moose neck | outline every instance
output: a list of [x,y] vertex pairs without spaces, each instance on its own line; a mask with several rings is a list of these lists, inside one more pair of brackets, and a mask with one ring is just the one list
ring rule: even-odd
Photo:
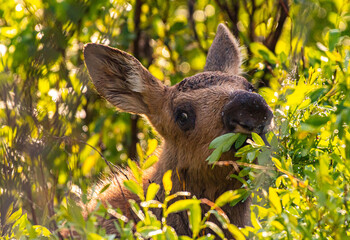
[[153,180],[160,184],[164,173],[169,170],[172,170],[173,192],[182,191],[189,191],[198,198],[207,198],[211,200],[215,200],[219,196],[227,190],[236,189],[241,187],[241,183],[236,180],[229,177],[234,168],[230,167],[212,166],[207,163],[205,155],[210,151],[207,146],[201,148],[197,148],[180,146],[175,147],[172,145],[165,143],[158,163],[157,172],[154,173]]

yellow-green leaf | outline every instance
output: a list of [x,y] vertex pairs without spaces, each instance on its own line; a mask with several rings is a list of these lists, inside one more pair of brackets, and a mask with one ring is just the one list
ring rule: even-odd
[[225,237],[224,234],[222,230],[219,226],[212,222],[208,221],[206,221],[205,224],[206,227],[209,228],[217,235],[222,239],[226,238]]
[[246,239],[244,235],[235,225],[231,224],[227,224],[227,228],[235,239],[238,240],[244,240]]
[[282,212],[282,208],[281,204],[280,199],[275,188],[270,187],[269,190],[269,201],[271,206],[275,211],[278,215],[279,214]]
[[139,159],[140,165],[142,165],[144,160],[144,156],[143,151],[139,143],[137,143],[136,148]]
[[168,207],[165,214],[166,216],[171,213],[179,212],[180,211],[189,210],[192,206],[194,204],[200,204],[201,201],[197,199],[186,199],[184,200],[179,200],[174,203]]
[[160,186],[159,185],[155,183],[151,183],[148,188],[147,191],[146,197],[146,201],[152,200],[154,199],[156,195],[159,190]]
[[163,178],[163,182],[164,190],[167,196],[168,195],[169,195],[172,188],[172,182],[171,178],[172,172],[173,171],[169,170],[164,174]]
[[252,132],[252,138],[255,143],[260,146],[264,146],[265,144],[262,138],[256,133]]
[[142,183],[142,174],[140,170],[140,169],[135,162],[130,159],[128,159],[128,165],[133,174],[133,175],[138,183]]
[[146,154],[148,156],[154,153],[154,152],[158,145],[158,141],[155,139],[150,139],[149,141],[148,139],[148,144]]
[[130,191],[135,194],[141,198],[142,201],[144,197],[143,196],[143,191],[141,187],[133,180],[127,180],[123,182],[125,187]]
[[200,204],[200,200],[197,200],[197,202],[193,202],[193,203],[190,208],[188,213],[189,217],[190,228],[192,229],[193,237],[196,237],[198,234],[200,230],[201,218],[201,213],[202,215]]
[[224,193],[220,196],[219,196],[215,202],[215,203],[217,206],[221,207],[230,202],[236,199],[241,197],[241,194],[237,194],[239,193],[235,190],[231,190]]
[[149,168],[155,164],[159,159],[157,156],[153,155],[151,156],[143,163],[142,168],[144,170]]

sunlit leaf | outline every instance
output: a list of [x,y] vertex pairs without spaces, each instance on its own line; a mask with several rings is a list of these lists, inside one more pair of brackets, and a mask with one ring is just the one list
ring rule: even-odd
[[221,238],[223,239],[225,238],[224,234],[222,230],[219,226],[212,222],[208,221],[206,221],[205,224],[206,227],[210,229],[217,235]]
[[271,206],[275,211],[278,215],[279,214],[282,212],[282,208],[281,204],[280,199],[275,188],[270,187],[269,190],[269,201]]
[[163,231],[164,233],[165,231],[165,235],[166,239],[173,240],[177,240],[178,238],[178,237],[175,230],[173,230],[175,229],[169,226],[164,226]]
[[227,228],[235,239],[238,240],[244,240],[246,239],[244,235],[235,225],[231,224],[227,224]]
[[158,141],[155,139],[152,139],[148,140],[146,155],[149,156],[154,153],[154,152],[156,149],[158,145]]
[[130,159],[128,159],[128,165],[133,174],[133,175],[138,183],[141,183],[142,181],[142,174],[140,169],[135,162]]
[[144,162],[142,166],[142,170],[145,170],[153,166],[159,159],[157,156],[153,155],[149,157],[148,157],[146,161]]
[[216,199],[215,204],[220,207],[221,207],[230,202],[241,197],[241,195],[239,191],[235,190],[229,190],[231,191],[227,191],[221,195]]
[[124,186],[130,191],[135,194],[139,196],[139,197],[143,195],[143,191],[141,187],[133,180],[127,180],[123,182]]
[[167,212],[166,210],[166,215],[170,215],[168,214],[178,212],[180,211],[189,210],[193,205],[200,204],[200,200],[194,199],[187,199],[183,200],[179,200],[174,203],[168,207]]
[[168,194],[169,196],[171,189],[172,191],[172,179],[171,181],[172,172],[173,171],[169,170],[164,174],[163,178],[163,182],[164,190],[167,196]]
[[155,183],[151,183],[148,187],[146,197],[146,201],[153,200],[156,196],[157,192],[158,192],[160,187],[159,185]]
[[264,146],[265,144],[262,138],[256,133],[253,132],[251,133],[253,141],[260,146]]
[[258,42],[254,42],[250,44],[250,48],[252,52],[256,55],[269,62],[273,64],[277,62],[277,58],[276,57],[267,47],[262,44]]

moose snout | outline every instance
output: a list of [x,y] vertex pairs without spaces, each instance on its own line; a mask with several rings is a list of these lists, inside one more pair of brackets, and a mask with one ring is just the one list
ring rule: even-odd
[[248,134],[254,132],[261,134],[265,133],[269,128],[272,122],[273,114],[270,108],[265,101],[262,96],[256,93],[249,92],[245,91],[236,91],[232,96],[227,104],[223,108],[222,115],[224,126],[229,132],[245,133]]

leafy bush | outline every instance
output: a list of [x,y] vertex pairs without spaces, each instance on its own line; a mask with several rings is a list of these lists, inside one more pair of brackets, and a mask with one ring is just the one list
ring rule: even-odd
[[[350,91],[349,62],[350,58],[349,19],[350,5],[343,0],[293,1],[223,1],[147,1],[142,4],[138,1],[62,1],[0,1],[0,51],[2,55],[0,65],[0,215],[1,236],[5,239],[60,239],[59,231],[89,239],[113,239],[97,225],[97,217],[111,214],[118,219],[116,226],[120,231],[122,239],[146,238],[165,239],[189,239],[178,235],[166,223],[166,215],[171,212],[186,211],[190,213],[190,226],[194,239],[214,238],[203,234],[202,229],[209,228],[222,238],[222,228],[227,228],[236,239],[346,239],[350,237],[349,185],[350,181]],[[238,174],[230,176],[242,181],[244,188],[225,193],[213,203],[204,202],[211,207],[205,216],[200,216],[200,200],[184,192],[166,195],[164,203],[154,199],[159,186],[152,184],[145,193],[139,180],[143,171],[157,160],[152,154],[157,143],[153,139],[156,135],[141,121],[122,113],[117,113],[93,92],[83,65],[82,51],[84,43],[91,41],[103,42],[133,53],[156,76],[168,84],[174,84],[203,68],[206,54],[214,35],[218,23],[225,20],[246,48],[245,76],[259,88],[259,92],[275,112],[275,129],[266,136],[268,145],[254,133],[250,142],[236,153],[240,160],[233,162],[217,161],[221,153],[233,144],[238,148],[246,137],[231,134],[212,141],[213,153],[207,160],[212,166],[223,164],[240,170]],[[140,206],[132,201],[132,209],[142,221],[137,223],[128,219],[117,210],[99,205],[95,212],[84,219],[80,209],[68,193],[78,185],[83,191],[83,203],[89,200],[88,189],[102,171],[112,169],[115,164],[128,164],[136,179],[124,184],[143,201]],[[226,203],[235,204],[250,194],[253,198],[251,217],[252,226],[239,229],[231,224],[219,207]],[[164,219],[156,219],[149,209],[163,208]],[[139,165],[127,159],[136,152],[139,156]],[[172,183],[165,174],[163,184],[170,191]],[[218,226],[208,220],[209,215],[215,216],[222,225]],[[135,138],[146,151],[135,150],[135,142]]]

